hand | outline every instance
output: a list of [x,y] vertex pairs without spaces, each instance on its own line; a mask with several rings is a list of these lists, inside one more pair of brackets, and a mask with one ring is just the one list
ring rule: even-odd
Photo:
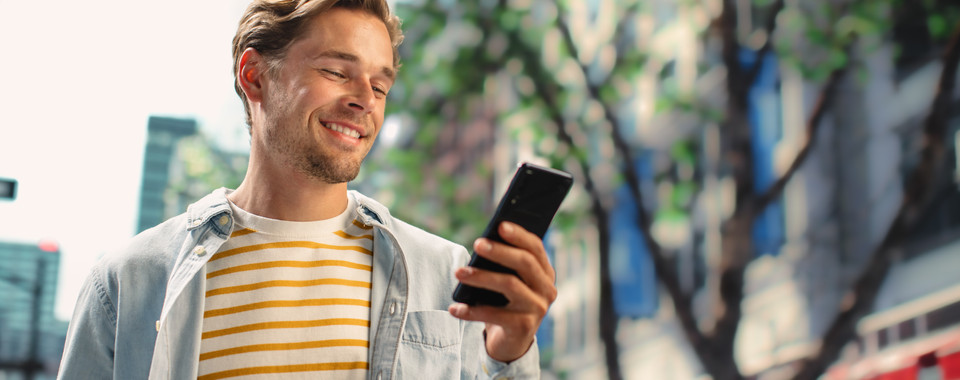
[[556,300],[555,271],[549,262],[541,239],[513,223],[503,222],[498,226],[500,235],[509,245],[491,241],[482,237],[474,242],[474,251],[481,256],[516,271],[518,275],[488,271],[468,266],[457,269],[455,276],[464,284],[496,291],[503,294],[509,302],[505,307],[499,307],[480,305],[470,306],[458,303],[450,306],[449,311],[453,316],[465,320],[485,322],[486,349],[489,357],[502,362],[510,362],[524,355],[533,343],[535,334],[549,307]]

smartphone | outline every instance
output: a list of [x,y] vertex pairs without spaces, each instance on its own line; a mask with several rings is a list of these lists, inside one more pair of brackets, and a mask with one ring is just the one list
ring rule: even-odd
[[[494,215],[487,226],[482,236],[494,241],[505,243],[498,233],[498,227],[502,221],[510,221],[543,238],[552,220],[571,187],[574,180],[569,173],[528,163],[522,163],[516,172],[505,194],[501,199]],[[455,301],[471,305],[504,306],[509,302],[503,295],[497,292],[459,283],[452,296]],[[517,275],[515,271],[480,256],[474,252],[469,263],[470,266],[492,271]]]

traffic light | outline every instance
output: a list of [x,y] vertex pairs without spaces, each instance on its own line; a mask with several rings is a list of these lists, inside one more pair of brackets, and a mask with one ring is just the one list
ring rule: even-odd
[[0,200],[14,200],[16,197],[17,181],[13,179],[0,178]]

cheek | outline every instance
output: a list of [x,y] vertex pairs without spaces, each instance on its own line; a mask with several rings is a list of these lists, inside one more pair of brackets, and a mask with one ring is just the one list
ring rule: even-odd
[[382,113],[381,113],[374,116],[374,120],[375,128],[377,135],[382,130],[384,119],[384,117]]

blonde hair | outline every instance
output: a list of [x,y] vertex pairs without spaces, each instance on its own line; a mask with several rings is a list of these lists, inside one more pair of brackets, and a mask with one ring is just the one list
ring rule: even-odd
[[333,8],[341,8],[361,10],[377,17],[385,24],[393,49],[393,65],[396,70],[400,65],[398,47],[403,39],[399,18],[391,13],[386,0],[254,0],[247,8],[239,24],[232,48],[235,89],[243,102],[246,113],[247,125],[251,124],[251,116],[248,101],[239,84],[236,76],[241,54],[248,48],[253,48],[264,57],[268,67],[267,73],[272,75],[279,69],[280,63],[288,48],[303,32],[309,19]]

